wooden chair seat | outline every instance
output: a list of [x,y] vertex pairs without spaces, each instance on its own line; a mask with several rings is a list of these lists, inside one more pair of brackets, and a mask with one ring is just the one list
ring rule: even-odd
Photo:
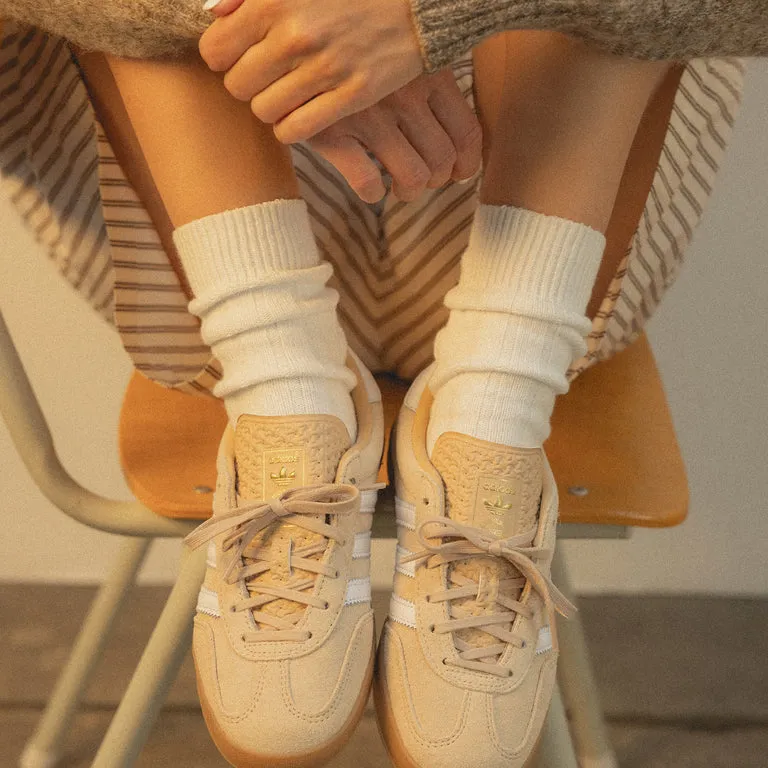
[[213,491],[216,480],[215,464],[219,443],[227,422],[227,416],[221,401],[212,397],[193,396],[163,387],[135,371],[129,382],[120,415],[119,434],[120,461],[127,484],[138,500],[159,515],[176,518],[205,519],[211,516]]
[[[685,468],[658,369],[648,339],[644,335],[619,355],[590,369],[576,379],[567,395],[558,399],[552,421],[552,433],[545,446],[560,492],[560,520],[565,523],[605,524],[644,527],[669,527],[681,524],[687,515],[689,495]],[[586,495],[576,495],[581,489],[586,490]]]
[[[645,336],[620,355],[585,372],[573,385],[568,395],[559,398],[553,419],[553,431],[546,447],[561,494],[561,521],[569,523],[627,525],[647,527],[666,527],[681,523],[687,513],[688,495],[685,471],[655,361]],[[164,388],[135,372],[128,386],[121,414],[119,440],[121,461],[127,483],[138,499],[158,514],[171,517],[198,519],[209,517],[215,478],[215,457],[227,417],[221,402],[212,398],[195,397]],[[406,391],[406,384],[384,377],[380,382],[384,399],[387,426],[391,427]]]

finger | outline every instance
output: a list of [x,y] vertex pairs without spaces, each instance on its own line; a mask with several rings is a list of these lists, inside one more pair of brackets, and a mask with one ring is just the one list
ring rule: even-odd
[[399,126],[404,136],[421,157],[430,171],[431,177],[427,187],[432,188],[439,188],[447,184],[451,177],[457,158],[457,153],[452,141],[427,104],[423,102],[406,109],[399,115]]
[[364,89],[357,88],[348,81],[331,90],[321,94],[292,112],[277,123],[274,132],[279,141],[285,144],[296,143],[307,140],[347,117],[362,111],[373,105],[377,100],[371,98]]
[[229,70],[245,53],[252,46],[261,43],[269,32],[267,20],[259,14],[258,3],[246,3],[234,12],[215,20],[202,35],[199,44],[200,55],[212,71],[221,72]]
[[[268,36],[264,41],[249,48],[229,70],[224,77],[224,84],[229,93],[237,99],[243,101],[250,101],[255,97],[268,89],[281,78],[290,72],[279,62]],[[263,122],[275,122],[265,120]]]
[[481,124],[462,94],[451,72],[450,74],[451,83],[435,89],[428,98],[429,105],[436,118],[441,124],[456,149],[457,156],[452,175],[452,179],[459,180],[471,178],[482,166],[483,133]]
[[206,0],[203,6],[203,10],[211,11],[215,15],[221,17],[229,14],[233,12],[243,4],[244,0]]
[[392,189],[394,195],[401,201],[411,202],[418,198],[424,191],[431,178],[431,172],[421,156],[414,148],[395,124],[387,126],[379,122],[376,127],[361,136],[361,140],[389,172],[393,180]]
[[291,114],[295,110],[307,104],[320,95],[334,88],[338,83],[334,69],[330,66],[320,66],[308,61],[301,64],[295,69],[276,80],[270,86],[254,96],[251,102],[251,108],[254,114],[264,122],[274,124]]
[[345,136],[340,138],[331,140],[317,137],[310,139],[308,143],[314,150],[337,168],[360,198],[367,203],[376,203],[386,194],[386,188],[379,170],[358,140],[351,136]]

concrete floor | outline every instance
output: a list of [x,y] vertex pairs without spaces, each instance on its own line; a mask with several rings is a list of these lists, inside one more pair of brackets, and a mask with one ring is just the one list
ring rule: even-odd
[[[623,768],[768,768],[768,668],[763,651],[768,624],[768,601],[654,597],[646,598],[591,598],[580,601],[613,740]],[[0,768],[14,768],[24,743],[31,733],[93,593],[92,588],[33,585],[1,585],[0,590]],[[160,610],[167,590],[156,588],[136,588],[118,626],[69,738],[67,757],[60,768],[86,768],[91,759]],[[191,661],[187,660],[140,760],[140,768],[222,768],[226,765],[210,742],[197,705]],[[377,768],[389,765],[370,708],[349,746],[331,765],[335,768]]]

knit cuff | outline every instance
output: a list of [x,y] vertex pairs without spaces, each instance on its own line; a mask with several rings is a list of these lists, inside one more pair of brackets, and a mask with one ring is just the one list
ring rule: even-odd
[[426,72],[436,72],[454,62],[488,37],[505,30],[546,29],[558,31],[572,31],[584,21],[583,16],[589,17],[588,10],[573,0],[548,0],[544,3],[536,3],[529,0],[411,0],[420,43],[423,52]]
[[509,309],[520,304],[555,307],[561,312],[583,315],[591,294],[605,248],[605,236],[585,225],[564,219],[510,206],[480,205],[477,209],[468,247],[462,259],[460,284],[446,297],[446,305],[451,309],[466,309],[481,296],[485,309],[498,304],[508,305]]
[[307,205],[304,200],[276,200],[260,204],[227,211],[199,219],[176,229],[173,236],[183,266],[193,292],[197,296],[207,293],[215,285],[258,284],[266,277],[284,271],[312,268],[320,264],[320,255],[311,226]]

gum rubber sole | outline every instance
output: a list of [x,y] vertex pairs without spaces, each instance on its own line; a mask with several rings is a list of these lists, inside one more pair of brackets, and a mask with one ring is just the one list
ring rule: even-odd
[[373,693],[377,722],[380,734],[390,758],[395,768],[420,768],[417,764],[412,760],[403,743],[393,717],[385,684],[381,676],[376,674],[373,681]]
[[376,648],[372,648],[363,686],[351,715],[339,733],[332,739],[310,752],[287,755],[264,755],[245,751],[230,743],[214,718],[197,678],[198,693],[204,718],[211,737],[223,757],[235,768],[317,768],[325,764],[343,748],[354,732],[363,714],[368,698],[372,681]]
[[[421,768],[418,764],[414,761],[408,752],[401,738],[393,717],[385,684],[381,676],[376,674],[373,681],[373,692],[377,722],[381,736],[391,760],[395,768]],[[540,735],[531,753],[523,768],[533,768],[541,737]]]

